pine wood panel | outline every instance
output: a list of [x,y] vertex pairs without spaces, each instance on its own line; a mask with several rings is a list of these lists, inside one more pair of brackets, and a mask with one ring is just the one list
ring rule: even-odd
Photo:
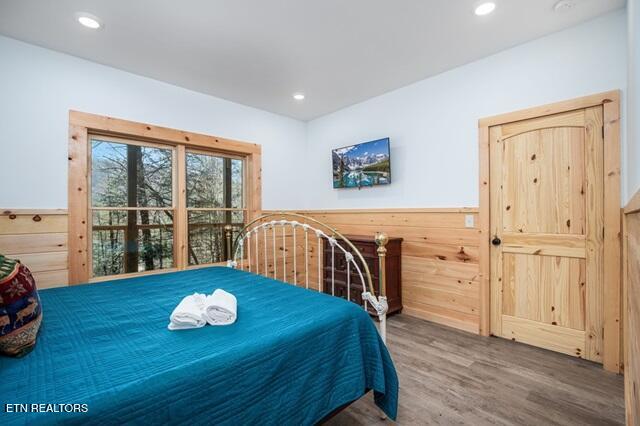
[[142,139],[166,141],[176,144],[180,144],[198,148],[215,149],[219,151],[247,154],[261,153],[261,146],[257,144],[244,142],[218,137],[168,128],[150,124],[135,122],[107,116],[98,115],[76,111],[69,111],[70,118],[74,125],[96,131],[119,135],[135,135]]
[[625,209],[624,220],[624,231],[625,256],[623,264],[625,281],[624,282],[625,293],[624,306],[624,342],[625,346],[624,357],[626,415],[627,425],[640,425],[640,419],[640,209],[640,192],[637,192]]
[[[465,214],[474,215],[474,223],[478,224],[477,209],[399,209],[298,211],[337,229],[340,233],[355,235],[373,235],[377,232],[385,232],[390,236],[403,238],[402,255],[402,282],[403,313],[479,334],[480,287],[478,262],[479,254],[479,232],[477,228],[465,228]],[[314,249],[309,269],[310,282],[316,282],[317,277],[316,236],[310,232],[309,240]],[[298,259],[303,251],[302,234],[297,235]],[[278,265],[278,275],[281,280],[282,265]],[[281,253],[282,242],[277,242],[278,252]],[[269,271],[273,272],[270,262]],[[271,230],[267,235],[271,239]],[[267,257],[272,258],[270,251]]]
[[88,143],[89,145],[87,128],[70,123],[69,130],[68,151],[68,205],[69,211],[68,220],[69,250],[73,255],[69,257],[69,282],[77,284],[87,282],[90,276],[89,269],[89,208]]
[[0,235],[0,253],[20,254],[27,253],[36,253],[60,251],[67,251],[67,233],[48,233],[46,234],[17,234]]
[[541,255],[554,256],[562,256],[580,258],[586,258],[586,240],[584,235],[579,235],[565,234],[561,235],[555,234],[533,234],[505,233],[502,238],[503,246],[503,252],[508,253],[517,253]]
[[43,289],[67,286],[68,280],[68,269],[63,270],[47,271],[32,273],[36,281],[38,289]]
[[0,217],[0,252],[8,257],[18,259],[29,268],[36,280],[36,285],[41,289],[68,285],[68,259],[67,228],[68,218],[65,210],[19,210],[6,209]]
[[503,172],[505,177],[502,181],[504,186],[503,193],[503,232],[510,232],[568,234],[582,234],[584,230],[585,207],[584,198],[584,143],[583,139],[584,127],[579,128],[567,128],[545,129],[522,134],[512,139],[503,139]]
[[42,272],[62,270],[66,270],[68,259],[68,252],[63,252],[37,253],[14,255],[33,272]]
[[588,212],[586,224],[586,243],[587,253],[586,276],[586,295],[587,305],[585,319],[585,330],[587,337],[585,354],[587,358],[602,363],[604,348],[604,266],[603,262],[604,244],[604,158],[603,111],[601,106],[585,109],[586,143],[586,178],[587,182],[586,195],[586,204]]
[[581,330],[575,330],[568,328],[561,328],[522,318],[508,316],[504,316],[502,324],[504,336],[512,340],[537,346],[545,347],[555,351],[575,356],[582,357],[585,350],[585,332]]
[[604,115],[603,131],[604,137],[604,191],[604,234],[603,273],[607,283],[603,288],[604,306],[604,339],[606,347],[603,356],[603,363],[607,369],[614,371],[620,371],[621,367],[620,363],[622,351],[620,351],[621,308],[620,300],[621,290],[621,231],[620,208],[621,203],[620,194],[620,108],[619,97],[617,96],[603,103]]
[[25,214],[12,212],[7,210],[0,217],[0,234],[38,234],[63,233],[67,233],[67,216],[59,214],[44,214],[31,213]]
[[584,331],[585,301],[584,285],[585,265],[584,260],[566,257],[544,256],[532,256],[520,254],[505,254],[503,258],[504,268],[504,276],[509,278],[504,280],[502,297],[503,303],[503,314],[542,322],[551,325],[556,325]]

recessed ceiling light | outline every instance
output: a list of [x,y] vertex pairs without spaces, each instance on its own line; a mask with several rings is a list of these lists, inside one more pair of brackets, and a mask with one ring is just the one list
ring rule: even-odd
[[305,95],[302,93],[295,93],[293,96],[294,99],[298,101],[301,101],[305,99]]
[[495,7],[496,9],[496,4],[493,2],[485,2],[478,5],[475,10],[475,14],[479,16],[482,16],[487,15],[494,11]]
[[84,26],[91,29],[98,29],[102,27],[100,20],[94,15],[82,12],[76,13],[76,18],[79,23]]

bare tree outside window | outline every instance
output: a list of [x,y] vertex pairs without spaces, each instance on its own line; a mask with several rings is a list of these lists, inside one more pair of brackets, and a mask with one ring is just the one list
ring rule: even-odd
[[188,232],[189,250],[188,257],[190,265],[224,261],[227,257],[225,241],[224,226],[230,223],[237,230],[241,228],[244,222],[243,167],[243,160],[217,156],[205,153],[187,152],[186,158],[187,184]]
[[[91,203],[93,276],[97,277],[165,269],[175,267],[174,240],[176,203],[174,189],[176,155],[174,147],[97,137],[91,137]],[[185,160],[187,196],[186,201],[188,236],[188,253],[189,265],[207,264],[226,260],[224,226],[231,223],[238,231],[244,223],[243,160],[199,152],[187,152]]]

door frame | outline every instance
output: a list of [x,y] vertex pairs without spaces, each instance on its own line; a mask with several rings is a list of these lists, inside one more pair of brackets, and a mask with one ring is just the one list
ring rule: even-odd
[[489,131],[491,127],[518,121],[603,105],[604,159],[604,290],[603,365],[606,370],[620,372],[620,330],[621,248],[620,141],[620,90],[614,90],[592,95],[480,119],[478,123],[479,151],[479,208],[480,248],[479,253],[480,275],[480,335],[491,336],[490,321],[491,310],[490,289],[490,237],[490,166]]

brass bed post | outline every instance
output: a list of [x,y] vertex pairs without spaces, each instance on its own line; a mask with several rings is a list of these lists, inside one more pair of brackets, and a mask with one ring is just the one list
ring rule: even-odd
[[[386,305],[386,255],[387,251],[386,246],[389,240],[387,233],[376,233],[375,240],[376,244],[378,245],[377,252],[379,260],[379,293],[378,298],[380,302]],[[379,315],[380,323],[381,337],[386,344],[386,308],[385,312]]]
[[233,259],[232,248],[232,232],[233,228],[232,225],[228,224],[224,226],[224,228],[226,239],[226,260],[228,261],[232,261]]
[[[313,218],[296,213],[279,212],[266,214],[252,220],[241,228],[234,239],[232,235],[233,227],[229,225],[225,226],[227,245],[231,245],[230,257],[226,265],[234,269],[244,257],[243,248],[246,243],[247,252],[248,272],[252,272],[251,261],[250,239],[253,233],[257,240],[259,228],[263,229],[265,248],[265,266],[264,275],[268,276],[267,259],[267,229],[272,229],[273,243],[273,278],[277,278],[276,231],[276,224],[281,224],[283,228],[283,250],[286,242],[284,231],[284,226],[289,225],[293,227],[295,237],[295,227],[300,225],[303,229],[305,236],[305,269],[309,267],[309,252],[310,247],[308,235],[309,229],[317,236],[318,244],[318,253],[322,253],[322,243],[323,239],[329,242],[333,253],[337,248],[345,257],[348,272],[350,267],[354,268],[361,281],[362,289],[363,308],[368,311],[368,303],[373,308],[379,319],[378,326],[382,340],[386,343],[386,315],[388,308],[386,293],[386,246],[389,240],[388,236],[384,233],[376,233],[375,238],[380,267],[379,288],[376,292],[368,264],[358,249],[350,240],[335,229]],[[318,256],[318,291],[323,292],[322,256]],[[351,274],[347,273],[347,300],[351,300]],[[309,271],[305,270],[306,278],[305,287],[309,289]],[[259,248],[256,240],[256,259],[258,259]],[[286,220],[286,215],[298,220]],[[286,257],[282,262],[286,270]],[[332,277],[336,265],[332,264]],[[255,273],[259,274],[259,268],[256,267]],[[296,258],[294,245],[294,263]],[[287,255],[283,251],[283,257]],[[273,219],[283,217],[279,220]],[[296,277],[294,273],[294,282]]]

